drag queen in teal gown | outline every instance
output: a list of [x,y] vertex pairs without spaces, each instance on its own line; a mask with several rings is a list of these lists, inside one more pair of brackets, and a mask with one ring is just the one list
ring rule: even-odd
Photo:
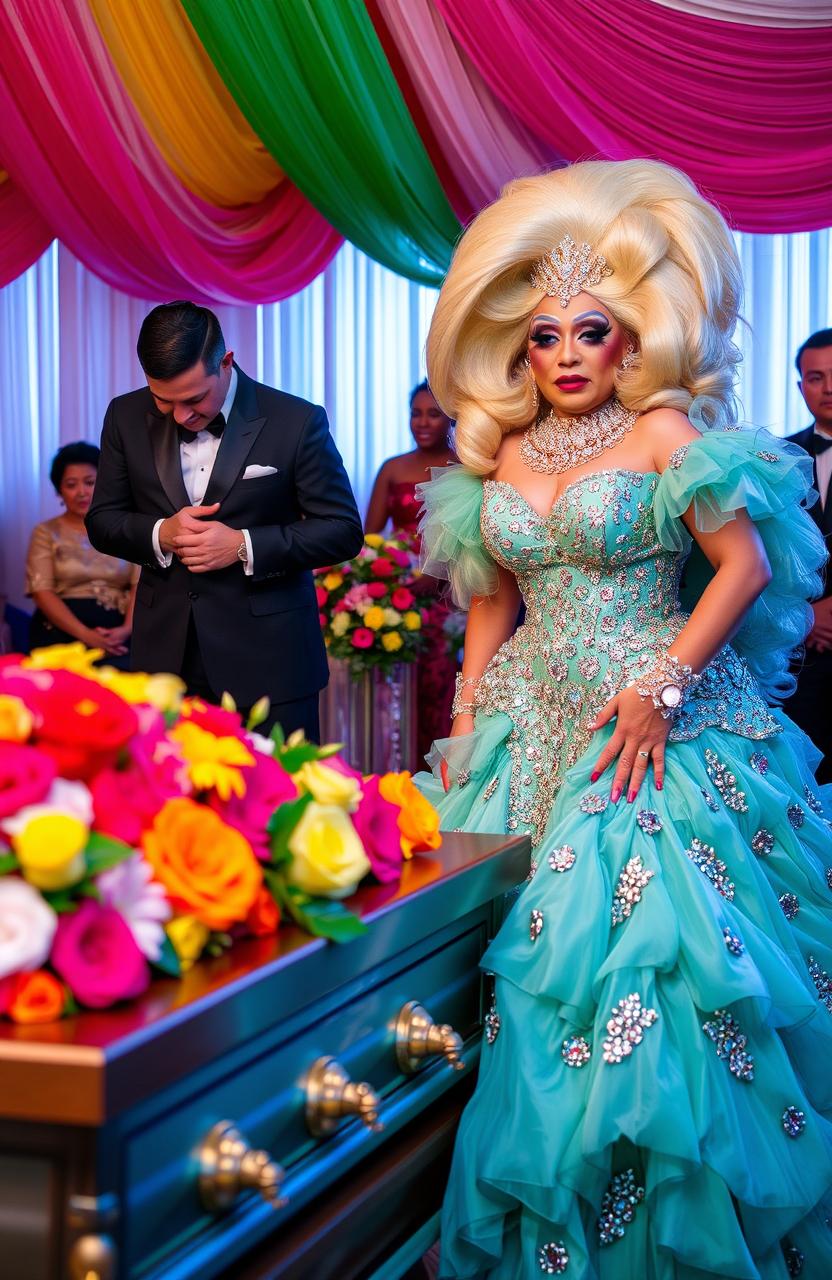
[[[452,736],[435,744],[419,784],[440,810],[444,829],[531,834],[531,872],[483,961],[491,992],[477,1089],[461,1120],[443,1214],[440,1276],[520,1280],[562,1274],[575,1280],[703,1280],[707,1277],[825,1280],[832,1276],[832,850],[829,803],[814,785],[817,751],[775,704],[789,686],[788,657],[805,633],[824,548],[805,509],[812,468],[803,452],[758,430],[736,428],[731,395],[740,277],[731,239],[721,218],[679,173],[653,162],[586,163],[513,184],[465,233],[440,298],[427,350],[432,391],[457,424],[458,465],[441,470],[422,488],[425,569],[449,578],[458,603],[472,606]],[[683,578],[698,600],[687,610],[679,597]],[[526,620],[513,630],[521,598]]]

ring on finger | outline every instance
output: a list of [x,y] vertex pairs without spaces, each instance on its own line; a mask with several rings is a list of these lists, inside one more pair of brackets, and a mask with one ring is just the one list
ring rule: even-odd
[[649,759],[650,754],[649,751],[642,750],[638,750],[637,755],[645,759]]

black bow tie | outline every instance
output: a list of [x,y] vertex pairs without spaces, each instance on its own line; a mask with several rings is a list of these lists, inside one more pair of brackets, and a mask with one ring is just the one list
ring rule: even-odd
[[822,455],[827,449],[832,448],[832,437],[825,436],[815,431],[812,438],[812,451],[815,457]]
[[[226,425],[226,421],[221,411],[211,422],[201,429],[210,433],[216,437],[221,437]],[[177,429],[180,442],[189,443],[195,439],[199,432],[186,428],[177,422]]]

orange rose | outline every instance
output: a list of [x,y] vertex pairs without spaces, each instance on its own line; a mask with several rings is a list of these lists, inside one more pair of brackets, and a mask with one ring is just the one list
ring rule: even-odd
[[398,824],[401,835],[402,852],[405,858],[409,858],[416,852],[437,849],[441,843],[439,828],[439,814],[413,783],[410,772],[384,774],[379,781],[379,790],[382,797],[399,808]]
[[249,912],[245,922],[246,931],[256,937],[268,936],[277,932],[281,919],[279,907],[270,893],[265,887],[261,885],[254,903]]
[[7,1012],[9,1017],[17,1023],[25,1024],[48,1023],[58,1020],[62,1015],[66,1000],[66,994],[63,986],[51,973],[41,970],[28,973],[20,973],[15,979]]
[[262,883],[262,872],[249,843],[236,829],[229,826],[212,810],[187,798],[177,797],[167,801],[142,837],[142,846],[158,880],[163,884],[175,910],[194,915],[211,930],[226,931],[233,923],[244,921],[256,899]]

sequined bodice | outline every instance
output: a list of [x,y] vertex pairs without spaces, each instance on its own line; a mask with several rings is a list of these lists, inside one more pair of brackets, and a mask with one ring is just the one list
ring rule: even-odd
[[[484,480],[481,525],[483,543],[493,559],[516,575],[527,610],[525,622],[493,658],[481,680],[476,702],[484,712],[508,712],[515,726],[509,745],[515,761],[511,829],[527,829],[539,835],[563,772],[582,755],[590,740],[589,723],[608,700],[653,665],[657,649],[669,647],[687,620],[677,595],[684,557],[660,546],[651,509],[659,474],[616,469],[595,472],[573,481],[561,494],[546,517],[537,513],[510,483]],[[779,731],[744,664],[728,646],[715,660],[673,724],[671,738],[689,739],[711,724],[754,738]]]

